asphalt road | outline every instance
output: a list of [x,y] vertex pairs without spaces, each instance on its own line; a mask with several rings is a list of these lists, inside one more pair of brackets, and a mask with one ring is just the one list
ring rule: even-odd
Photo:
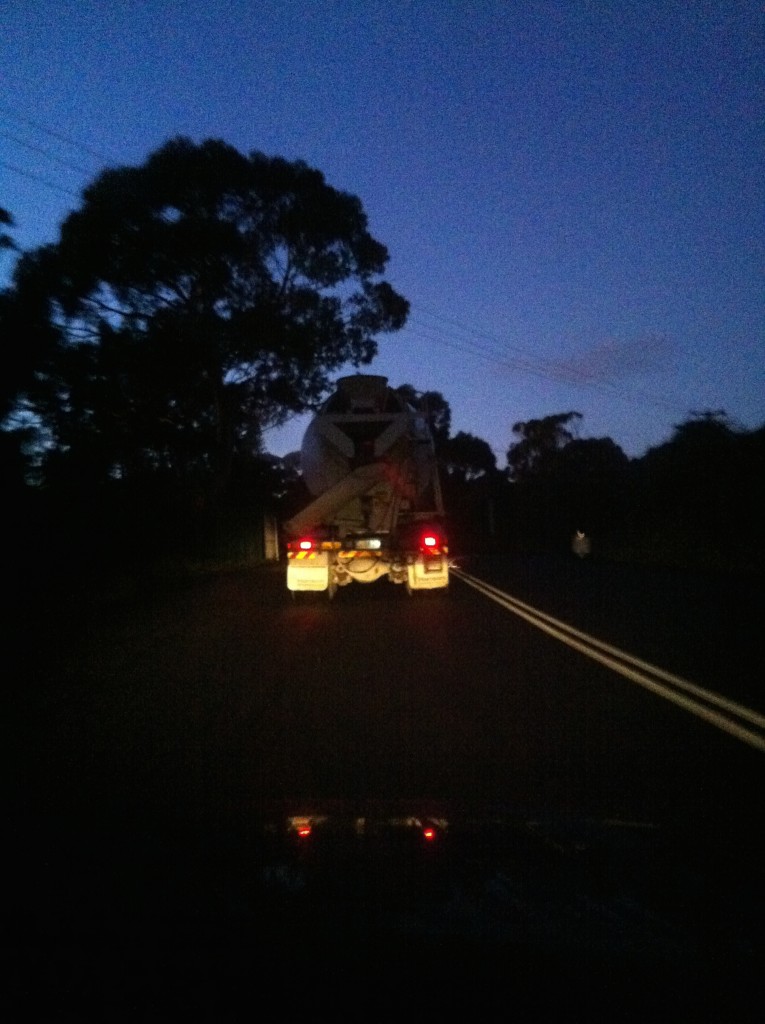
[[[683,838],[681,871],[713,874],[716,885],[736,885],[738,901],[761,900],[763,753],[553,638],[455,578],[447,593],[407,594],[385,582],[341,590],[332,602],[317,596],[292,601],[284,585],[284,566],[270,566],[86,600],[37,625],[38,642],[11,682],[8,745],[16,769],[5,801],[18,865],[10,900],[18,927],[32,944],[36,936],[97,935],[106,923],[143,907],[204,906],[221,898],[227,871],[241,882],[242,864],[230,868],[231,850],[241,850],[252,821],[278,807],[300,814],[340,806],[362,815],[381,805],[437,814],[507,812],[525,819],[551,815],[667,829]],[[465,570],[605,641],[762,712],[761,590],[758,583],[622,570],[587,563],[524,561],[499,565],[463,562]]]

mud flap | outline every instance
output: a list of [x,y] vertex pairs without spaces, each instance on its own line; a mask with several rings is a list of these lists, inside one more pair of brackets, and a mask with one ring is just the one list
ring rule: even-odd
[[448,560],[445,555],[430,556],[420,555],[407,566],[407,592],[418,590],[434,589],[447,587],[449,582],[449,571]]
[[330,573],[329,554],[325,552],[315,552],[311,558],[289,558],[287,568],[287,586],[290,591],[327,591],[330,586]]

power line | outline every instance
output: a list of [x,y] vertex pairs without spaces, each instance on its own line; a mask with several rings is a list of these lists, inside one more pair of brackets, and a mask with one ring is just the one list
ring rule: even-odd
[[[456,327],[471,339],[467,344],[474,348],[508,364],[512,367],[538,373],[547,378],[556,380],[562,383],[585,384],[600,384],[611,386],[611,382],[599,374],[578,369],[573,366],[565,366],[553,360],[539,358],[525,350],[479,328],[470,327],[423,308],[424,315]],[[490,342],[490,346],[480,345],[472,340],[476,335]],[[509,359],[507,352],[517,352],[516,359]],[[425,329],[434,330],[430,324],[421,324]]]
[[[608,391],[622,400],[633,403],[638,399],[674,413],[679,412],[677,403],[658,395],[634,388],[625,388],[594,374],[578,370],[574,367],[561,367],[549,360],[541,359],[482,330],[469,327],[457,321],[420,307],[424,314],[457,328],[462,333],[472,337],[476,335],[490,340],[492,345],[482,345],[474,341],[467,341],[452,332],[441,331],[426,322],[418,322],[416,318],[410,320],[418,330],[430,332],[420,339],[474,355],[479,358],[521,373],[528,374],[559,383]],[[507,355],[508,351],[519,353],[515,358]]]
[[74,197],[80,199],[80,194],[70,189],[52,182],[38,174],[31,172],[0,159],[0,165],[12,172],[40,183],[51,189]]
[[573,369],[569,371],[558,368],[547,361],[525,354],[522,358],[508,356],[506,352],[474,342],[456,338],[434,328],[426,323],[419,323],[414,319],[413,324],[417,330],[429,332],[422,340],[431,341],[461,350],[470,351],[482,358],[495,362],[512,369],[562,383],[572,383],[577,384],[592,383],[592,378],[586,378]]
[[10,141],[16,145],[20,146],[34,152],[40,153],[50,160],[69,168],[85,174],[92,174],[91,169],[86,168],[60,157],[44,147],[33,144],[6,132],[0,132],[0,137]]
[[37,131],[56,139],[77,150],[95,158],[101,162],[109,162],[113,158],[80,142],[65,134],[50,128],[32,119],[19,115],[4,104],[0,104],[0,108],[4,113],[5,117],[9,118],[17,123],[26,125]]
[[[50,128],[35,120],[18,114],[6,105],[0,103],[0,120],[6,122],[11,121],[23,125],[52,138],[87,156],[97,159],[100,163],[109,162],[111,158],[63,133]],[[16,174],[39,183],[50,189],[81,200],[81,194],[65,186],[56,183],[41,175],[0,159],[0,166]],[[6,132],[1,135],[15,144],[44,155],[51,160],[85,174],[92,176],[92,171],[53,153],[49,149],[21,139]]]

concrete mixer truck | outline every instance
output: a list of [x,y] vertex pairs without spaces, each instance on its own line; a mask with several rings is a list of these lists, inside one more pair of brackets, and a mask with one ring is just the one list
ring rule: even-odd
[[288,589],[294,594],[305,591],[326,591],[331,599],[339,588],[354,583],[372,583],[384,577],[396,584],[403,584],[408,594],[449,586],[448,546],[444,526],[444,511],[432,437],[426,416],[389,385],[387,377],[357,374],[339,379],[334,392],[310,422],[304,436],[301,451],[301,472],[313,500],[285,524]]

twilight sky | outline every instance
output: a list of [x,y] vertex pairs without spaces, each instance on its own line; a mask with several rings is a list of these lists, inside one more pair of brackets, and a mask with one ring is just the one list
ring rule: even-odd
[[[80,191],[105,165],[138,164],[172,135],[222,139],[240,149],[304,160],[324,172],[329,184],[360,196],[373,233],[391,252],[386,277],[412,304],[405,330],[380,337],[379,356],[367,371],[442,393],[452,406],[452,427],[487,439],[503,467],[514,422],[570,410],[582,412],[580,437],[610,436],[632,457],[665,440],[691,410],[725,409],[733,424],[750,430],[765,422],[765,16],[759,1],[526,0],[4,0],[0,38],[0,204],[16,218],[15,240],[25,249],[56,240],[59,224],[78,203]],[[266,437],[275,455],[299,448],[305,419]],[[0,284],[6,283],[14,261],[0,254]]]

